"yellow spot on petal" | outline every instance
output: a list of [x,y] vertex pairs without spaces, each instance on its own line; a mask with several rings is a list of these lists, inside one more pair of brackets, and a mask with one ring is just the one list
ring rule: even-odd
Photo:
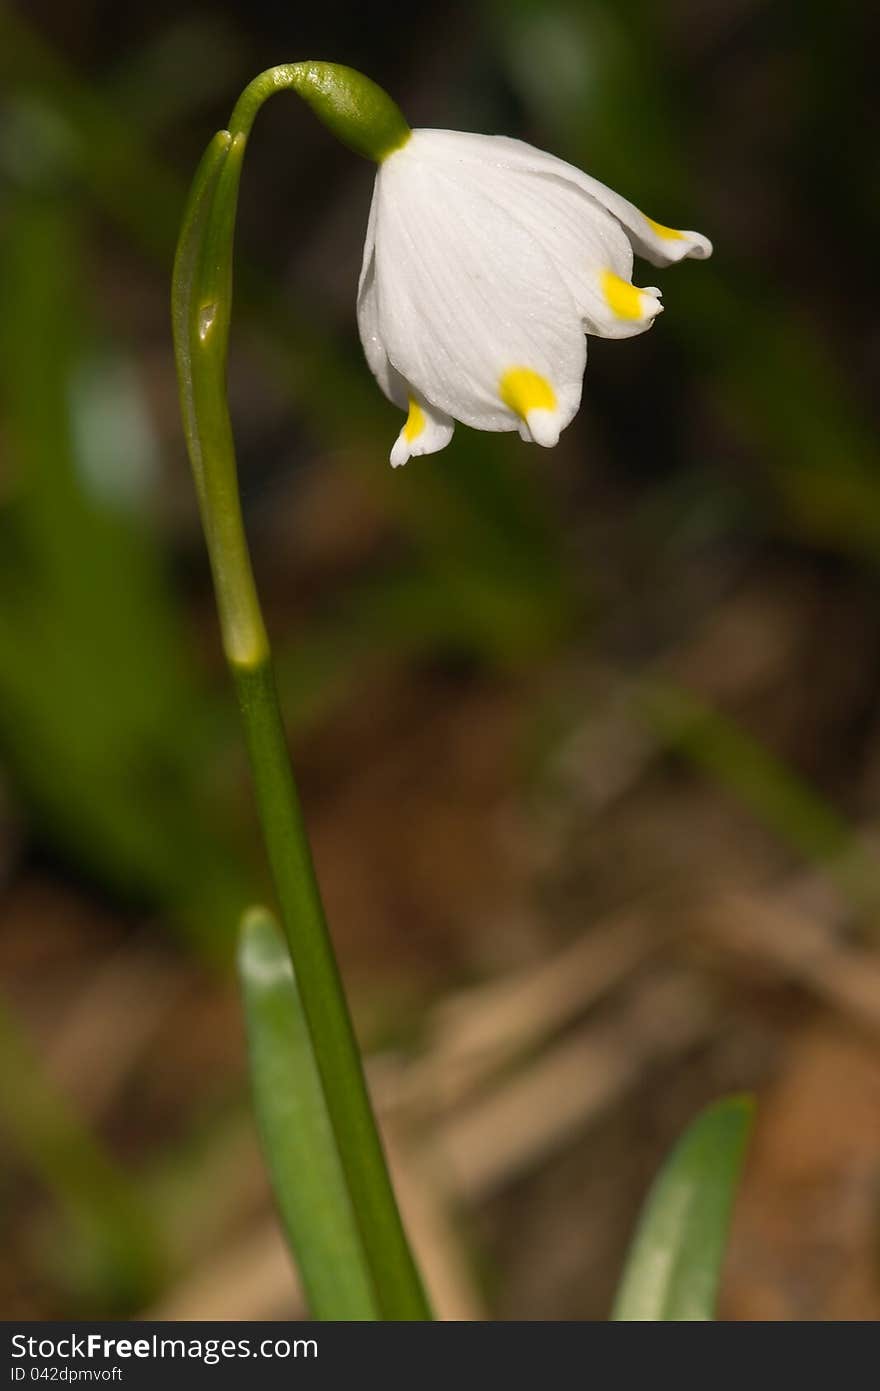
[[554,390],[547,379],[528,367],[513,367],[504,372],[499,381],[499,395],[502,402],[523,419],[527,419],[529,412],[537,409],[551,411],[556,410],[557,400]]
[[673,229],[666,226],[645,215],[645,220],[656,235],[665,240],[679,240],[684,239],[684,233],[679,230]]
[[422,433],[426,424],[426,418],[423,410],[413,398],[409,398],[409,410],[408,417],[403,429],[403,436],[409,444],[415,441]]
[[642,306],[643,292],[610,270],[604,270],[601,276],[601,288],[606,301],[614,314],[619,318],[627,320],[641,320],[644,316]]

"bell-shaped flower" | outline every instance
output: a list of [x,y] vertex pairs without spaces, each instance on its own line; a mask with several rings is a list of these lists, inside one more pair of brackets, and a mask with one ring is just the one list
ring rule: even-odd
[[366,358],[385,395],[409,414],[391,452],[392,466],[445,447],[457,421],[489,431],[518,430],[523,439],[551,447],[579,409],[586,356],[586,334],[622,339],[646,331],[662,308],[659,288],[632,285],[633,252],[658,266],[711,254],[711,243],[701,234],[661,226],[603,184],[556,157],[508,137],[420,129],[380,162],[375,184],[358,293],[358,322]]

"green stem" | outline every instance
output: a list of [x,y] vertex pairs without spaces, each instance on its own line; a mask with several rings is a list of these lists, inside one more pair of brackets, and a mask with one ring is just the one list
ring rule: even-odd
[[390,1319],[425,1319],[430,1317],[396,1205],[364,1079],[360,1057],[322,905],[286,743],[271,661],[267,659],[256,667],[233,667],[268,854],[281,912],[331,1120],[382,1315]]
[[[240,173],[247,135],[259,106],[271,92],[292,86],[341,135],[365,153],[388,150],[397,109],[369,80],[323,63],[289,65],[261,75],[245,91],[234,112],[230,130],[216,134],[197,171],[183,223],[175,264],[172,309],[183,416],[213,573],[224,646],[240,702],[262,828],[321,1084],[382,1318],[417,1321],[431,1317],[396,1204],[365,1081],[362,1064],[323,909],[284,734],[268,640],[258,600],[240,506],[234,445],[226,393],[226,360],[232,297],[232,250]],[[369,138],[351,136],[360,112],[377,112]],[[337,96],[355,86],[355,97],[346,103]],[[327,118],[337,84],[334,120]]]
[[383,89],[361,73],[341,65],[318,61],[306,61],[277,66],[258,75],[243,92],[232,113],[229,129],[233,137],[239,134],[248,135],[256,115],[265,100],[275,92],[286,89],[293,90],[308,103],[318,118],[345,144],[359,154],[378,162],[408,141],[411,131],[399,108]]

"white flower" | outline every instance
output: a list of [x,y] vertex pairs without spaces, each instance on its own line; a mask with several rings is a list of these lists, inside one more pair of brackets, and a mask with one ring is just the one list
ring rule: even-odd
[[645,331],[662,308],[659,288],[632,286],[633,251],[656,265],[711,255],[711,243],[698,233],[667,228],[649,218],[606,186],[556,157],[508,137],[420,129],[380,164],[373,193],[358,295],[359,330],[367,360],[385,395],[409,414],[391,453],[392,466],[443,448],[451,438],[456,420],[483,430],[518,430],[523,438],[551,447],[579,408],[586,357],[585,332],[619,339]]

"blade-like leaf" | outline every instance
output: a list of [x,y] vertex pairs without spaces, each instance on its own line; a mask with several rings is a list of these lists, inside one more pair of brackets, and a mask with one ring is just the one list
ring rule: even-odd
[[244,994],[252,1091],[263,1149],[283,1225],[298,1266],[312,1315],[323,1320],[373,1320],[378,1318],[373,1291],[324,1100],[288,949],[277,925],[267,911],[255,907],[244,917],[239,954],[239,969]]
[[685,1132],[664,1165],[646,1201],[616,1297],[612,1318],[621,1321],[697,1321],[714,1319],[718,1284],[724,1255],[732,1205],[752,1121],[753,1103],[750,1097],[734,1096],[710,1105]]

